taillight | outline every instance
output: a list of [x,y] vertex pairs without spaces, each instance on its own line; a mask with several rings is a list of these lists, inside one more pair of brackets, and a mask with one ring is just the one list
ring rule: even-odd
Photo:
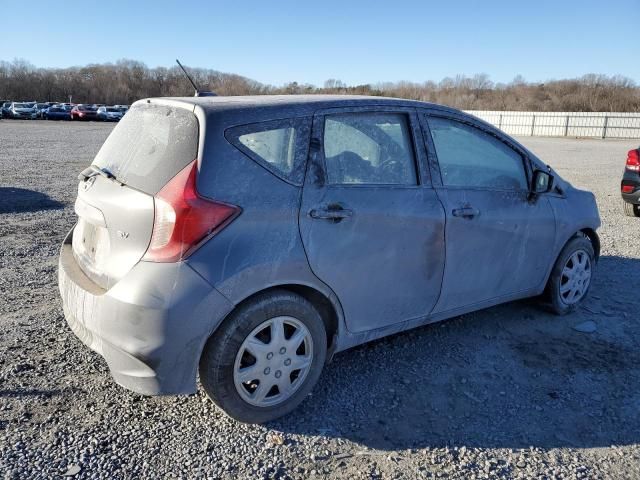
[[629,150],[626,163],[626,169],[631,171],[640,172],[640,149]]
[[153,230],[150,245],[142,260],[158,262],[174,262],[185,258],[201,241],[227,223],[240,213],[240,208],[235,206],[206,199],[199,196],[196,190],[196,180],[197,164],[194,160],[169,181],[155,196],[155,214]]
[[634,186],[632,185],[622,185],[621,189],[622,191],[622,193],[633,193],[634,189]]

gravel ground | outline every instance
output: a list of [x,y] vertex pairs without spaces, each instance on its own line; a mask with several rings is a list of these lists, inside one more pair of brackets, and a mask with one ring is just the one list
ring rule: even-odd
[[[82,346],[66,325],[58,296],[56,276],[58,246],[74,222],[75,175],[90,162],[112,127],[101,123],[0,121],[0,473],[6,478],[172,478],[640,478],[640,350],[639,297],[631,288],[640,281],[640,219],[623,217],[618,188],[626,151],[639,143],[634,141],[522,138],[523,142],[574,184],[595,191],[602,218],[602,255],[589,299],[579,312],[559,319],[528,301],[508,304],[408,332],[339,354],[326,369],[312,396],[290,417],[266,426],[239,425],[225,417],[201,392],[189,397],[146,398],[123,390],[112,381],[102,358]],[[574,328],[588,321],[595,322],[596,330],[588,334]]]

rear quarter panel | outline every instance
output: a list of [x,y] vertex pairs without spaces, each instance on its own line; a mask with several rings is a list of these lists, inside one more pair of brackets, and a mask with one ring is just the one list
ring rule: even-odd
[[312,286],[337,302],[329,288],[317,279],[310,270],[298,228],[298,214],[301,198],[302,188],[278,177],[245,155],[225,139],[224,132],[230,126],[289,117],[289,112],[271,112],[270,117],[228,116],[212,113],[203,118],[199,116],[201,127],[204,132],[197,185],[198,192],[205,197],[239,206],[242,210],[240,215],[229,225],[198,249],[187,261],[193,268],[233,303],[238,303],[255,293],[272,286],[291,284]]

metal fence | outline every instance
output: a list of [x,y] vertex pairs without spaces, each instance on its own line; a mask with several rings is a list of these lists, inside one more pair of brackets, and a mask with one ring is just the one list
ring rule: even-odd
[[640,138],[640,113],[612,112],[528,112],[506,111],[466,111],[498,127],[506,133],[514,135],[537,136],[590,137],[600,138]]

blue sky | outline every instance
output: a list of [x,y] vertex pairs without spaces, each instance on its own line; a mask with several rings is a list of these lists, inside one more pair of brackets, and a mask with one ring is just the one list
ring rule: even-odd
[[350,84],[405,80],[416,81],[437,80],[458,74],[488,73],[493,81],[508,82],[518,73],[531,81],[580,76],[586,73],[623,74],[640,83],[640,0],[580,1],[567,0],[505,1],[339,1],[214,1],[194,0],[169,1],[75,0],[56,1],[24,0],[0,0],[3,23],[0,32],[0,60],[26,59],[37,66],[62,67],[115,61],[121,58],[140,60],[151,66],[172,66],[177,56],[184,64],[240,74],[265,83],[279,85],[292,80],[320,85],[328,78],[336,78]]

